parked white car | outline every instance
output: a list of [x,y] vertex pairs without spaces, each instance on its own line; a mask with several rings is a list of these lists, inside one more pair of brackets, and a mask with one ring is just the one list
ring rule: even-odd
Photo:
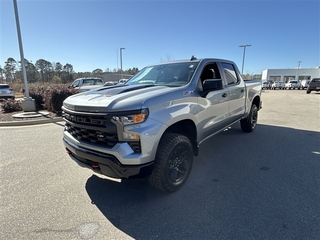
[[271,87],[271,89],[285,89],[285,83],[282,81],[278,81],[280,82],[274,82]]
[[310,83],[310,80],[301,80],[301,89],[306,89],[307,88],[309,83]]
[[285,88],[290,90],[293,89],[300,89],[301,87],[300,81],[299,83],[297,80],[290,80],[289,82],[285,84]]
[[269,84],[268,83],[266,80],[264,83],[263,81],[262,88],[264,89],[268,89]]
[[127,79],[120,79],[118,82],[118,84],[122,85],[120,84],[127,84],[125,83],[129,80]]

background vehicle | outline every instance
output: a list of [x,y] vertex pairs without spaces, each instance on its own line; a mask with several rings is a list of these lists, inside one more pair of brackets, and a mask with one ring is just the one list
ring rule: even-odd
[[307,88],[310,81],[311,80],[301,80],[300,84],[302,89],[306,89]]
[[15,95],[13,89],[7,84],[0,84],[0,99],[15,99]]
[[312,90],[313,91],[319,92],[320,90],[320,78],[313,78],[309,83],[307,88],[307,92],[305,93],[310,94]]
[[269,83],[266,81],[265,80],[262,84],[262,88],[264,89],[268,89],[269,87]]
[[293,89],[300,89],[301,87],[300,82],[299,82],[296,80],[290,80],[289,82],[285,84],[285,88],[290,90]]
[[127,84],[125,83],[129,80],[127,79],[120,79],[118,82],[118,84]]
[[115,83],[111,81],[107,81],[109,82],[105,82],[104,85],[105,86],[111,86],[115,85]]
[[275,89],[273,90],[278,89],[285,89],[285,83],[281,81],[277,82],[272,83],[271,88],[271,89]]
[[260,80],[244,81],[235,63],[227,60],[206,58],[199,60],[193,57],[189,60],[170,62],[147,66],[130,79],[125,85],[116,85],[112,87],[104,87],[68,97],[64,102],[62,107],[65,124],[63,140],[67,152],[71,158],[81,166],[113,178],[128,178],[148,176],[151,184],[155,187],[165,192],[173,192],[179,189],[186,181],[192,168],[193,156],[198,154],[200,144],[212,136],[232,125],[239,122],[244,132],[251,132],[255,130],[259,111],[261,107],[261,93],[262,85]]
[[103,80],[100,78],[78,78],[80,79],[76,79],[70,86],[76,89],[80,91],[78,92],[82,92],[90,90],[94,88],[102,87],[104,84]]

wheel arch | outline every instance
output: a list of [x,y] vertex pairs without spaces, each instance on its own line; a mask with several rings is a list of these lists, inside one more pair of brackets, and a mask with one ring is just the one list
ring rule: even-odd
[[175,123],[168,127],[165,131],[162,136],[168,132],[180,134],[185,136],[189,138],[191,142],[193,148],[193,152],[194,156],[198,156],[198,151],[197,136],[197,132],[195,123],[191,120],[189,119],[185,119],[187,120],[182,120]]
[[252,102],[253,105],[254,103],[257,107],[259,111],[262,107],[262,104],[260,96],[255,96]]

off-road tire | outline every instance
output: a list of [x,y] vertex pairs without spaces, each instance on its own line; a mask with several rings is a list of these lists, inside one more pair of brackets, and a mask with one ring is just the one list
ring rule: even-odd
[[244,132],[253,132],[255,129],[257,124],[258,116],[258,109],[256,105],[257,104],[252,104],[250,112],[247,118],[240,120],[241,128]]
[[164,192],[171,193],[177,191],[186,181],[190,173],[192,167],[193,159],[193,149],[190,140],[185,136],[180,134],[172,133],[166,133],[161,139],[158,148],[155,159],[153,172],[149,178],[149,182],[156,188]]

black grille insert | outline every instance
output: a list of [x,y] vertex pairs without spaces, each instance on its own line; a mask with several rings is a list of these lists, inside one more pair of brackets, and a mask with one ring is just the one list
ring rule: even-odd
[[[96,145],[96,146],[112,148],[119,142],[116,124],[111,121],[112,117],[105,115],[91,115],[78,113],[76,114],[63,112],[63,116],[66,123],[65,126],[65,130],[69,133],[76,139],[80,141]],[[141,151],[140,141],[128,141],[129,146],[130,145],[134,152],[140,153]]]
[[101,146],[108,147],[113,147],[118,141],[117,129],[115,124],[111,122],[111,117],[104,115],[90,115],[72,114],[64,112],[63,115],[65,122],[66,120],[65,130],[71,134],[75,138],[80,141],[90,143]]

